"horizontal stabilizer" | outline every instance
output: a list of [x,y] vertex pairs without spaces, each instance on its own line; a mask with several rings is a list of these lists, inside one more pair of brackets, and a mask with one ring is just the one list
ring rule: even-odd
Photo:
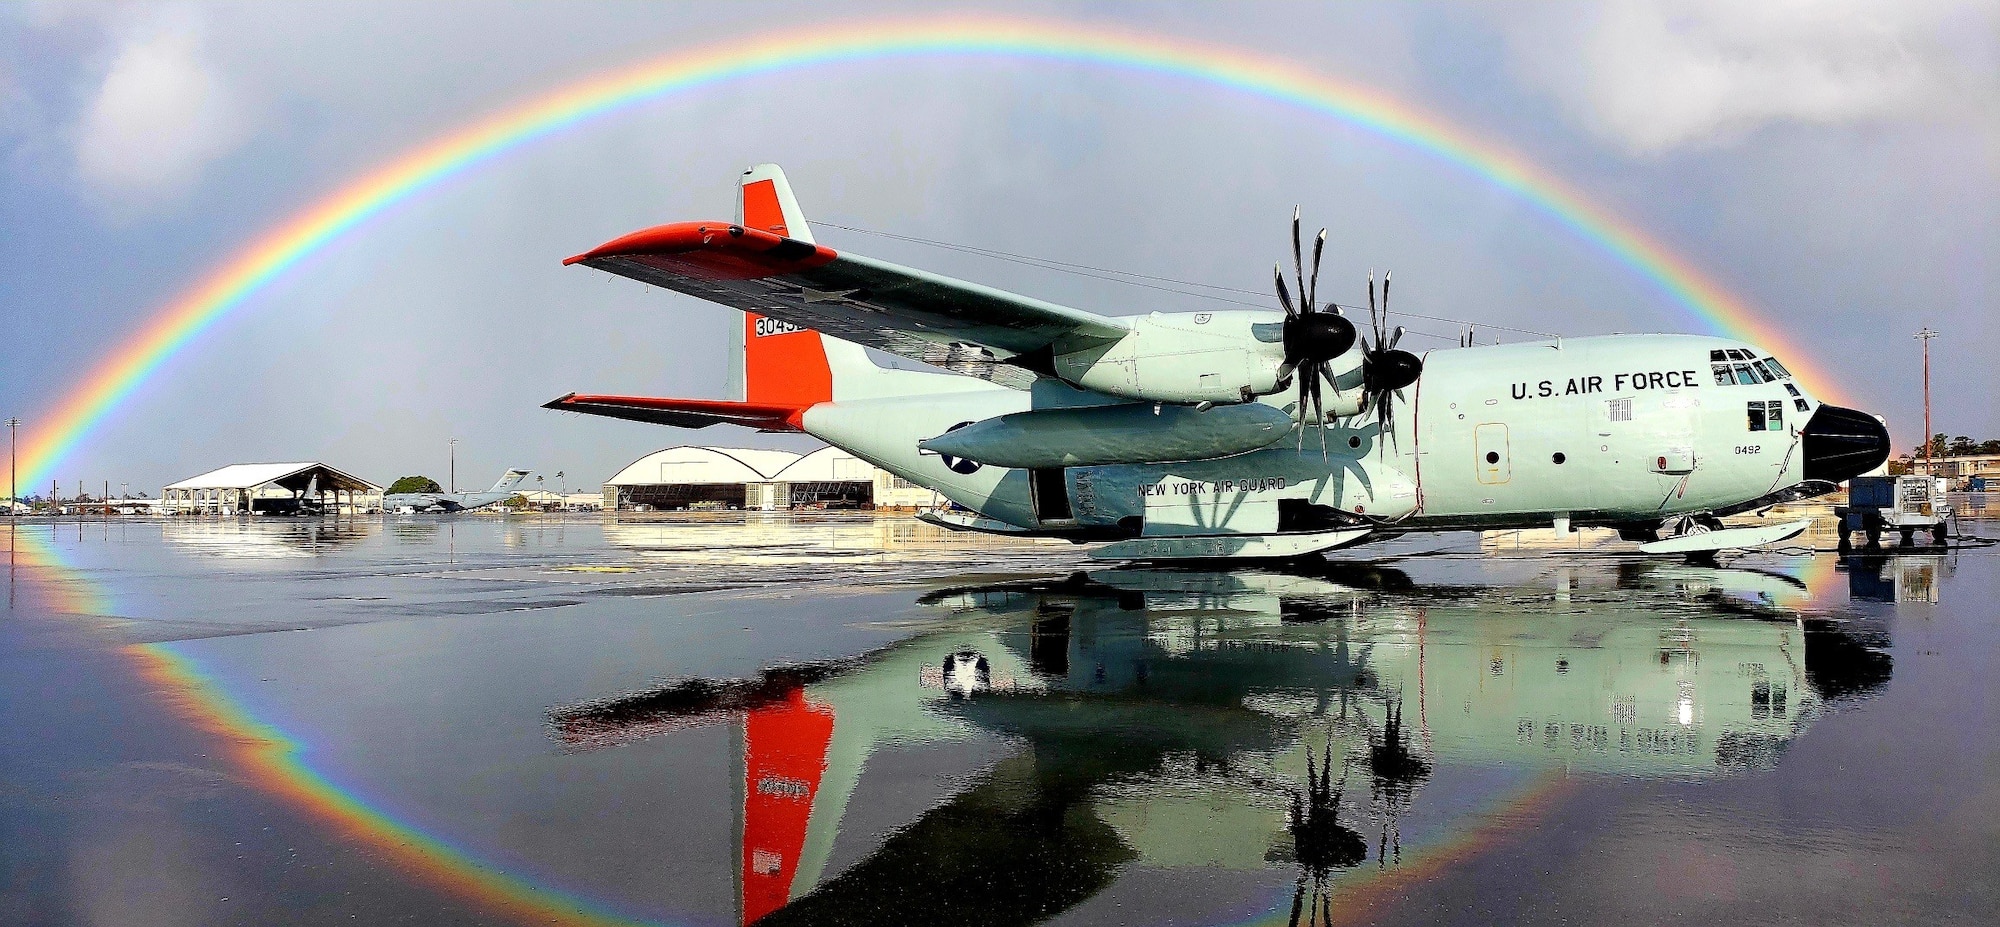
[[803,410],[793,406],[714,400],[682,399],[580,394],[572,393],[544,404],[544,408],[685,428],[702,428],[717,424],[730,424],[770,431],[801,431]]

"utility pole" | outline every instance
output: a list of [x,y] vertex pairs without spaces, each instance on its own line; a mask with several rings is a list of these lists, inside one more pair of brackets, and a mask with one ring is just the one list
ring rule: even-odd
[[448,480],[450,493],[456,493],[455,472],[455,446],[459,441],[455,438],[449,439],[450,453],[449,475]]
[[1929,347],[1930,341],[1939,334],[1926,326],[1913,336],[1923,344],[1923,396],[1924,410],[1923,459],[1925,476],[1935,476],[1932,458],[1932,446],[1933,442],[1931,412]]
[[16,441],[15,437],[17,428],[22,423],[17,417],[10,417],[5,423],[9,430],[10,439],[9,496],[9,510],[10,518],[18,518],[18,494],[16,486],[17,460]]

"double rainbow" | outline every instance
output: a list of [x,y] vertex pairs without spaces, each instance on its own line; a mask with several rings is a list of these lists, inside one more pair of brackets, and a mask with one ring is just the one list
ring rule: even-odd
[[1519,155],[1385,94],[1247,51],[1075,22],[982,16],[868,21],[785,30],[674,53],[575,83],[492,114],[427,143],[362,176],[265,233],[168,305],[106,358],[48,414],[29,424],[20,483],[25,488],[47,482],[61,462],[171,357],[302,259],[402,200],[538,140],[643,103],[742,78],[845,63],[903,58],[997,58],[1100,66],[1219,87],[1291,105],[1361,128],[1453,165],[1509,192],[1648,280],[1710,331],[1786,350],[1788,364],[1823,397],[1839,401],[1828,378],[1816,374],[1799,349],[1737,297],[1653,238]]

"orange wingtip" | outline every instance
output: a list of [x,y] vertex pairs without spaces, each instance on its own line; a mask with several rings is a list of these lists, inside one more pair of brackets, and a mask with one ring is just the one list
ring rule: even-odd
[[748,279],[794,273],[826,265],[839,256],[833,249],[759,230],[722,222],[685,222],[658,226],[628,234],[565,260],[565,264],[586,263],[594,266],[615,261],[631,261],[679,275],[708,279]]

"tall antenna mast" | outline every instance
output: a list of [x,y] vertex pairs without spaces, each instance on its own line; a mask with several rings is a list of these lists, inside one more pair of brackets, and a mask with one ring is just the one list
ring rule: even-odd
[[1926,326],[1913,336],[1923,344],[1923,387],[1924,421],[1923,461],[1926,476],[1935,476],[1932,458],[1932,423],[1931,418],[1929,344],[1939,334]]

